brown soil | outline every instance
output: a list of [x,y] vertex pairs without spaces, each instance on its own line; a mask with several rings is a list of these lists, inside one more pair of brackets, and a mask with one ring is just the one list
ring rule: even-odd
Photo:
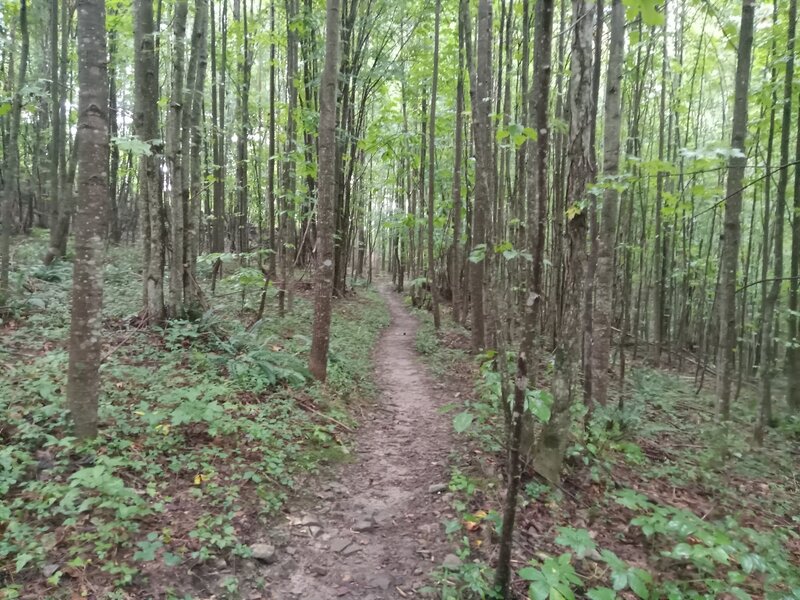
[[340,467],[332,478],[317,483],[312,493],[315,499],[308,508],[288,515],[287,522],[264,536],[264,542],[277,546],[275,563],[263,568],[259,574],[265,579],[266,598],[276,600],[297,597],[309,600],[338,598],[368,600],[420,597],[430,582],[430,572],[441,564],[448,551],[442,521],[452,516],[444,485],[449,479],[447,456],[451,447],[449,418],[436,410],[450,396],[448,388],[433,381],[414,351],[417,323],[394,292],[383,290],[393,320],[382,336],[375,353],[375,373],[381,396],[355,437],[354,461]]

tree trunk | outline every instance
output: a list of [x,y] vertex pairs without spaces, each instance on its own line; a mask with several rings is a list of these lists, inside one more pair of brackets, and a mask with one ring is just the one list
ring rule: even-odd
[[[212,0],[211,13],[211,54],[212,88],[212,118],[213,140],[213,191],[211,237],[211,251],[215,253],[221,253],[225,251],[225,188],[224,121],[224,82],[225,70],[224,57],[219,72],[217,66],[217,52],[215,10]],[[226,44],[226,32],[224,28],[225,17],[221,16],[222,43]]]
[[464,86],[464,4],[467,0],[459,0],[458,33],[458,67],[456,97],[456,109],[454,139],[454,158],[452,194],[453,200],[453,240],[451,250],[452,303],[453,319],[456,323],[460,323],[461,319],[462,285],[461,274],[461,253],[460,244],[462,232],[461,227],[462,220],[461,169],[461,164],[463,148],[463,138]]
[[[61,123],[61,114],[60,101],[62,93],[59,71],[58,43],[59,37],[59,25],[58,20],[59,0],[51,0],[50,29],[51,40],[50,57],[51,83],[50,87],[51,121],[52,127],[50,157],[50,205],[48,225],[50,230],[50,247],[53,247],[53,238],[57,229],[60,200],[59,157],[63,150],[61,146],[63,142],[63,131]],[[64,23],[62,35],[67,36],[66,25]]]
[[167,127],[167,144],[166,155],[170,170],[170,191],[172,226],[172,258],[170,270],[169,293],[170,314],[174,317],[180,317],[184,311],[183,280],[184,274],[184,243],[183,160],[182,127],[185,96],[184,92],[185,78],[185,33],[188,8],[188,0],[176,0],[173,22],[172,87]]
[[439,71],[439,41],[441,10],[441,0],[436,0],[435,13],[434,47],[429,129],[428,151],[429,155],[428,174],[428,213],[427,244],[428,276],[430,287],[434,325],[437,331],[440,327],[440,317],[438,284],[436,276],[434,245],[434,217],[435,195],[435,171],[436,113],[437,91]]
[[103,239],[106,232],[106,213],[108,190],[109,139],[108,134],[108,92],[105,11],[105,3],[101,0],[79,0],[77,4],[78,18],[78,78],[80,90],[78,108],[78,129],[80,136],[78,191],[79,204],[75,222],[75,242],[76,256],[74,265],[67,393],[67,401],[72,417],[76,438],[93,438],[97,432],[97,416],[100,387],[99,371],[102,345]]
[[[789,312],[787,334],[790,346],[787,350],[786,362],[787,386],[787,398],[789,407],[795,414],[800,413],[800,346],[800,337],[798,327],[800,320],[797,316],[800,300],[800,216],[800,164],[795,166],[793,212],[795,216],[792,220],[792,231],[789,300],[788,304]],[[800,135],[796,142],[796,159],[800,160]]]
[[624,38],[625,18],[623,0],[612,0],[609,56],[606,83],[604,136],[603,177],[605,186],[599,235],[596,273],[597,277],[591,352],[593,386],[593,401],[603,405],[607,404],[613,311],[612,299],[613,285],[613,257],[615,241],[619,194],[615,187],[619,169],[621,115],[622,65],[624,58]]
[[[239,64],[240,86],[241,91],[239,112],[240,122],[237,144],[237,158],[236,165],[238,228],[236,234],[238,238],[237,243],[237,250],[241,253],[249,253],[249,195],[248,172],[248,141],[250,128],[249,105],[251,70],[251,63],[252,59],[248,28],[247,2],[244,0],[241,5],[241,17],[243,46],[241,59]],[[237,19],[236,2],[234,8],[234,19]]]
[[27,9],[27,0],[20,0],[19,23],[22,40],[17,85],[12,98],[6,164],[4,199],[2,210],[2,232],[0,236],[0,301],[6,298],[9,292],[10,248],[10,239],[12,231],[13,207],[18,200],[19,192],[20,151],[19,146],[19,134],[23,99],[22,95],[26,80],[29,46],[29,39]]
[[534,462],[535,469],[547,479],[555,482],[559,480],[561,467],[568,440],[571,407],[575,397],[579,373],[582,332],[581,322],[583,289],[586,266],[587,211],[585,207],[587,184],[592,178],[592,162],[590,141],[592,113],[592,29],[595,6],[590,0],[573,0],[572,7],[574,34],[572,46],[570,93],[570,123],[568,153],[569,173],[567,184],[567,231],[564,281],[562,322],[555,352],[555,369],[553,381],[553,402],[550,421],[544,426],[539,439]]
[[139,178],[140,204],[148,226],[145,231],[144,294],[143,320],[159,322],[165,318],[164,296],[165,214],[162,195],[160,191],[159,156],[162,146],[154,142],[158,137],[158,66],[155,52],[153,10],[150,0],[136,0],[135,49],[135,75],[136,101],[134,125],[137,136],[150,145],[150,151],[139,158]]
[[475,153],[475,194],[472,223],[472,252],[482,252],[484,256],[470,261],[471,271],[470,278],[472,313],[472,324],[471,339],[473,352],[479,352],[485,347],[484,285],[485,267],[490,250],[486,247],[486,226],[489,204],[493,196],[493,180],[494,172],[490,115],[492,91],[491,71],[492,67],[492,3],[488,0],[479,0],[477,20],[477,37],[475,87],[476,92],[473,96],[473,118]]
[[197,279],[197,259],[199,252],[199,236],[200,212],[203,176],[201,157],[203,124],[203,105],[205,78],[207,67],[207,34],[208,0],[195,0],[195,13],[192,37],[192,55],[197,57],[193,80],[187,82],[187,88],[191,91],[187,103],[190,107],[190,179],[189,194],[185,219],[185,259],[184,292],[186,305],[191,313],[198,313],[200,300]]
[[328,350],[329,346],[334,265],[334,239],[335,161],[336,142],[335,137],[339,39],[339,0],[327,0],[325,60],[320,89],[319,153],[318,166],[319,180],[317,206],[317,265],[313,333],[308,369],[317,380],[325,381],[327,374]]
[[541,312],[542,290],[541,268],[544,260],[544,235],[548,190],[547,170],[550,139],[549,130],[549,97],[552,68],[552,29],[554,0],[542,0],[536,3],[534,33],[534,71],[535,84],[530,93],[528,114],[533,118],[537,137],[531,152],[526,153],[531,163],[527,169],[525,184],[527,189],[527,244],[532,256],[532,266],[528,269],[527,290],[523,311],[523,328],[518,357],[513,406],[509,431],[508,480],[497,569],[495,575],[495,585],[505,599],[511,596],[511,559],[513,540],[513,531],[521,473],[520,463],[524,430],[532,430],[530,415],[525,413],[525,399],[528,387],[535,382],[533,347],[537,324]]
[[738,52],[732,127],[731,147],[734,153],[729,159],[721,253],[719,296],[719,326],[717,370],[717,388],[721,417],[727,421],[730,417],[730,401],[733,371],[733,357],[736,340],[735,308],[736,304],[736,278],[740,239],[740,216],[742,205],[742,184],[746,165],[745,142],[747,130],[747,109],[754,22],[754,0],[743,0]]
[[[762,287],[763,294],[761,324],[762,353],[761,372],[761,392],[760,409],[755,434],[756,442],[763,443],[764,430],[772,418],[772,400],[771,381],[775,374],[775,345],[773,338],[774,315],[783,275],[783,248],[784,226],[788,180],[789,145],[791,132],[795,36],[797,12],[797,0],[790,0],[789,6],[787,44],[781,127],[780,150],[780,169],[777,189],[774,240],[774,256],[773,279],[768,292],[765,282]],[[762,277],[766,282],[769,250],[768,239],[768,226],[765,226],[763,256],[763,268]],[[772,216],[766,212],[769,208],[767,204],[765,211],[765,220]],[[788,392],[791,398],[791,386]]]

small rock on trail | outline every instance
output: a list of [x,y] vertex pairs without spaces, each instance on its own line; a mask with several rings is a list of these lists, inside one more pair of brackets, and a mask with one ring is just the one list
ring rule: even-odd
[[415,590],[429,584],[429,573],[444,561],[455,564],[443,531],[442,520],[450,515],[450,507],[441,493],[447,490],[448,473],[446,459],[450,446],[450,421],[436,409],[453,395],[446,386],[436,385],[416,355],[414,346],[417,322],[403,307],[400,297],[384,288],[382,293],[391,311],[392,323],[384,332],[375,352],[375,374],[381,392],[376,408],[365,420],[355,439],[357,461],[338,467],[334,482],[317,482],[311,511],[293,516],[276,531],[267,531],[264,536],[286,537],[286,546],[276,553],[276,563],[260,567],[259,576],[264,579],[263,598],[273,600],[300,598],[304,600],[328,600],[333,598],[382,600],[419,597]]

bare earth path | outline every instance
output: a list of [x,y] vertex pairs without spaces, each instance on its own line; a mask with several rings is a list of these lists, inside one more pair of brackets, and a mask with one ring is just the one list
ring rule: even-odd
[[417,356],[414,346],[417,322],[405,309],[399,296],[386,288],[381,291],[391,311],[392,320],[375,349],[376,377],[381,392],[377,404],[357,434],[354,461],[341,467],[331,480],[310,491],[317,498],[316,505],[292,515],[288,523],[277,531],[269,532],[272,539],[283,540],[284,547],[278,547],[276,563],[262,571],[272,600],[295,598],[322,600],[338,598],[368,600],[420,597],[420,588],[430,583],[429,572],[440,565],[448,552],[442,522],[449,514],[448,498],[442,489],[448,480],[447,455],[451,447],[449,437],[450,419],[436,410],[445,400],[444,385],[434,382]]

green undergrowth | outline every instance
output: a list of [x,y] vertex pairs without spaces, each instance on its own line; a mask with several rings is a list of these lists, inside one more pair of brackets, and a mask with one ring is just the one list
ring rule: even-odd
[[[784,600],[800,598],[800,490],[796,479],[797,439],[790,419],[771,432],[763,449],[751,444],[749,430],[755,410],[749,399],[742,397],[735,422],[722,426],[715,417],[713,396],[695,392],[691,377],[639,367],[630,375],[624,408],[598,409],[585,429],[586,410],[577,406],[564,479],[560,487],[547,486],[529,471],[525,474],[515,542],[514,588],[516,595],[536,600],[689,599],[729,598]],[[446,375],[455,376],[464,369],[474,374],[474,392],[444,408],[452,414],[454,430],[467,449],[455,460],[449,489],[459,518],[443,524],[461,559],[459,567],[437,571],[438,592],[445,599],[494,598],[492,565],[502,524],[503,421],[496,356],[488,353],[477,371],[466,356],[445,365]],[[448,355],[431,327],[421,327],[417,348],[441,362]],[[549,418],[549,398],[546,391],[530,391],[526,407],[539,423]],[[507,361],[512,375],[513,355]]]
[[429,311],[420,309],[411,309],[419,322],[415,340],[415,347],[417,351],[424,359],[426,365],[435,376],[442,376],[450,374],[461,365],[470,360],[468,352],[469,332],[460,325],[443,315],[440,331],[437,333],[434,327],[432,315]]
[[[242,288],[241,266],[228,264],[205,314],[197,321],[172,321],[162,328],[141,328],[134,317],[139,307],[138,255],[129,248],[111,249],[105,270],[104,353],[99,438],[86,444],[71,439],[64,402],[71,265],[67,262],[44,268],[38,262],[44,246],[36,239],[18,245],[13,311],[4,316],[0,357],[0,502],[0,598],[58,598],[89,594],[99,598],[181,597],[193,588],[188,571],[217,557],[248,556],[248,545],[296,488],[298,478],[348,454],[340,423],[353,427],[352,407],[373,395],[370,352],[381,328],[388,323],[388,311],[376,293],[366,288],[334,305],[328,385],[313,384],[306,369],[312,319],[312,302],[296,297],[293,313],[281,319],[274,312],[274,291],[270,288],[266,316],[253,324],[261,287]],[[210,265],[201,265],[203,277],[210,275]]]

